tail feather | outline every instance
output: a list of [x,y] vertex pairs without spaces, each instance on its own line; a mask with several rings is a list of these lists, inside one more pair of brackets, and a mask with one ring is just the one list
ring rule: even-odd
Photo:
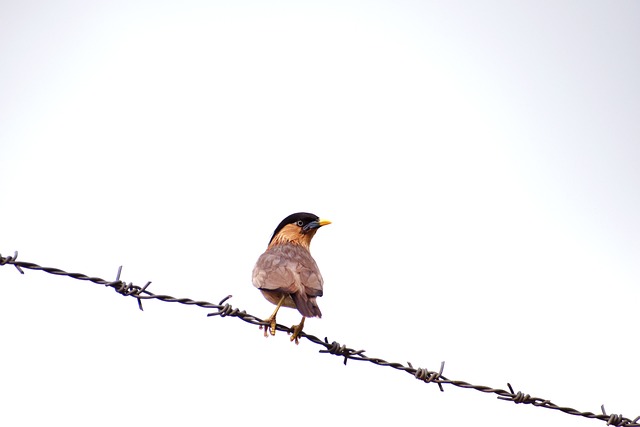
[[290,294],[298,310],[303,316],[308,317],[317,317],[321,318],[322,314],[318,305],[316,301],[316,297],[310,297],[303,292],[298,292]]

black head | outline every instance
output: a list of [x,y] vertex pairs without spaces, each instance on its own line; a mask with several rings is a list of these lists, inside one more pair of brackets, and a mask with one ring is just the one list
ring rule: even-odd
[[308,233],[309,231],[320,227],[329,223],[329,221],[320,220],[320,219],[317,215],[310,213],[303,212],[299,212],[290,215],[283,219],[280,223],[276,228],[272,236],[270,242],[287,224],[295,224],[301,228],[301,233],[304,234]]

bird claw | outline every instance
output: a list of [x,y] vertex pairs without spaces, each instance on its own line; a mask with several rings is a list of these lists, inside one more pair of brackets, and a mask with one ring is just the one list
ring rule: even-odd
[[276,331],[276,319],[275,317],[271,317],[263,321],[267,324],[262,325],[261,324],[259,328],[260,330],[264,329],[264,337],[268,337],[268,333],[269,333],[273,336],[275,335]]
[[264,336],[265,338],[268,337],[268,332],[267,334],[268,329],[267,325],[260,325],[259,328],[261,330],[265,329],[264,330]]
[[299,325],[294,325],[290,328],[293,330],[293,333],[291,337],[290,336],[290,341],[295,342],[296,345],[299,345],[299,332],[301,331],[296,331],[296,327]]
[[297,346],[299,343],[299,335],[302,331],[304,326],[304,322],[305,318],[303,317],[299,325],[294,325],[291,327],[292,331],[293,332],[291,338],[290,336],[290,341],[294,341]]

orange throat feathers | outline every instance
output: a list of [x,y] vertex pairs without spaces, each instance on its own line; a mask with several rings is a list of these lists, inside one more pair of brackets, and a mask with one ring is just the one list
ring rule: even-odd
[[269,245],[270,248],[275,245],[288,243],[297,244],[309,249],[310,243],[317,230],[317,229],[311,230],[305,234],[301,233],[301,228],[294,224],[288,224],[280,230],[276,236],[275,235]]

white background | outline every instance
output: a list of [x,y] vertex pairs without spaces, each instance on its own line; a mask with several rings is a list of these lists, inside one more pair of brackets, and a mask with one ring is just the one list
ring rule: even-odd
[[[637,1],[269,2],[23,1],[0,5],[0,254],[19,251],[21,260],[112,280],[123,264],[123,279],[157,293],[215,302],[232,293],[231,304],[263,318],[274,309],[250,283],[252,267],[279,221],[290,213],[307,210],[334,222],[317,233],[311,249],[325,277],[325,295],[319,301],[324,317],[307,321],[306,331],[392,361],[437,370],[444,359],[448,378],[505,389],[509,380],[517,390],[580,410],[640,416],[638,342],[640,226],[640,5]],[[232,318],[206,318],[207,309],[150,301],[139,311],[134,300],[97,285],[6,266],[0,269],[0,425],[12,426],[261,425],[395,425],[590,426],[604,423],[508,402],[475,391],[424,384],[402,372],[322,354],[307,340],[293,346],[284,332],[266,340],[258,328]],[[300,319],[294,310],[282,310],[279,321],[289,326]]]

